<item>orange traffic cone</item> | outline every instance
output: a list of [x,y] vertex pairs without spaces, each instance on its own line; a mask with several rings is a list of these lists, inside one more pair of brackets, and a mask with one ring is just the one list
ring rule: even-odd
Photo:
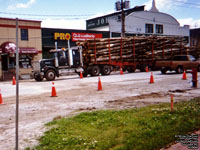
[[98,91],[101,91],[102,90],[102,86],[101,81],[99,76],[98,83]]
[[123,75],[123,70],[124,69],[120,68],[120,75]]
[[83,75],[81,70],[80,75],[80,79],[83,79]]
[[150,82],[148,83],[153,84],[154,83],[154,79],[153,74],[151,71]]
[[148,66],[147,65],[145,70],[147,71],[145,72],[149,72]]
[[182,80],[187,80],[186,71],[184,69]]
[[54,83],[53,81],[52,84],[52,88],[51,97],[57,97],[56,90]]
[[1,88],[0,90],[0,104],[4,104],[3,101],[1,93]]
[[14,77],[13,75],[12,85],[16,85],[15,75]]

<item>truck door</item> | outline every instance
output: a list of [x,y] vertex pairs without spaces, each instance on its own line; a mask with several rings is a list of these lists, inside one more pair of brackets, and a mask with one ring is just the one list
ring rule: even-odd
[[183,64],[183,68],[185,69],[188,69],[190,66],[190,62],[187,56],[181,56],[181,60]]
[[60,51],[59,53],[58,51],[58,56],[59,66],[67,66],[68,64],[68,59],[66,54],[65,51]]
[[78,50],[79,49],[73,49],[72,51],[73,59],[73,63],[74,67],[79,67],[80,65],[80,54]]

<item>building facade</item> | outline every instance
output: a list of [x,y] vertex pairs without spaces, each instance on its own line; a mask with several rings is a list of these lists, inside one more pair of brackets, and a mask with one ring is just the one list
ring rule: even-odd
[[[155,0],[153,0],[152,4],[152,8],[148,11],[144,10],[144,6],[132,8],[136,10],[126,14],[125,19],[125,33],[127,34],[140,35],[151,35],[172,36],[182,36],[188,38],[188,43],[189,41],[189,26],[187,25],[181,27],[179,22],[172,16],[168,14],[160,12],[158,10],[156,7]],[[122,12],[116,12],[118,13],[114,13],[111,15],[107,15],[107,20],[107,24],[102,24],[100,29],[98,26],[92,26],[93,31],[94,30],[100,30],[104,29],[105,31],[109,31],[112,33],[121,33],[122,31],[121,13]],[[93,20],[99,20],[98,23],[100,23],[106,16],[102,16],[101,18],[94,18]],[[90,26],[90,25],[92,19],[88,20],[87,21],[87,27]],[[124,11],[127,12],[128,10]],[[97,21],[96,22],[97,25]]]
[[[112,18],[116,18],[117,20],[121,20],[121,11],[116,11],[118,12],[112,13],[107,15],[94,18],[87,20],[86,21],[86,29],[89,30],[105,31],[110,31],[109,26],[109,19]],[[127,16],[132,13],[134,12],[143,11],[144,11],[144,6],[137,6],[135,7],[124,11],[125,15],[126,16]]]
[[[18,22],[18,36],[19,58],[19,72],[20,78],[29,78],[32,70],[32,63],[33,61],[37,61],[42,58],[42,54],[41,27],[41,22],[39,21],[23,20],[19,19]],[[4,18],[0,18],[0,79],[2,80],[6,80],[10,79],[14,74],[15,76],[16,62],[16,19]]]
[[191,29],[190,32],[190,45],[193,47],[200,48],[200,28],[196,28],[198,29]]
[[100,31],[84,30],[63,29],[50,28],[42,28],[42,50],[43,58],[50,58],[51,56],[49,52],[51,50],[56,48],[56,44],[58,49],[64,48],[68,48],[68,46],[73,47],[73,46],[77,46],[76,42],[79,41],[80,41],[98,38],[108,38],[109,36],[109,32]]

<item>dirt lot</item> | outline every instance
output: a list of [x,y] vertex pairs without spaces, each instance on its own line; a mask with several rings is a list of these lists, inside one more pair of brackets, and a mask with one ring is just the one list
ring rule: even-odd
[[[121,75],[117,72],[109,76],[102,76],[101,80],[103,87],[103,91],[97,91],[97,85],[98,77],[91,77],[80,79],[76,75],[59,78],[55,82],[58,97],[50,97],[51,93],[51,82],[36,82],[32,80],[28,80],[20,81],[20,90],[19,131],[19,150],[23,149],[28,146],[32,146],[37,144],[37,138],[40,137],[45,130],[44,124],[60,116],[70,116],[85,111],[104,109],[119,109],[139,107],[151,104],[156,104],[165,102],[170,103],[170,94],[173,93],[175,102],[191,99],[195,97],[200,97],[200,88],[196,89],[192,88],[191,78],[191,74],[187,74],[189,80],[182,80],[182,75],[179,75],[171,73],[166,75],[161,75],[160,72],[154,72],[154,76],[155,84],[149,84],[150,73],[137,73]],[[2,91],[3,100],[5,104],[0,106],[0,150],[13,150],[15,146],[15,100],[16,102],[15,93],[15,86],[11,86],[11,82],[1,82],[0,87]]]

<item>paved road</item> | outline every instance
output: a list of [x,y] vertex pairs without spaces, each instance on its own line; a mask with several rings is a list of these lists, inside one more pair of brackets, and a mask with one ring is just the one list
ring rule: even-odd
[[[191,74],[187,73],[188,80],[182,80],[182,75],[172,73],[165,75],[161,75],[160,72],[153,72],[155,83],[153,84],[149,84],[150,77],[150,73],[136,73],[119,75],[119,72],[115,72],[109,76],[101,76],[101,80],[103,87],[103,91],[97,91],[97,87],[98,77],[90,77],[81,79],[76,75],[67,76],[59,78],[55,81],[55,85],[58,97],[54,98],[50,97],[51,93],[52,82],[36,82],[33,80],[26,80],[20,81],[19,88],[20,86],[20,112],[19,129],[20,149],[37,144],[37,138],[45,131],[44,124],[50,121],[56,117],[71,115],[79,112],[91,110],[106,109],[119,109],[141,107],[150,104],[156,104],[170,101],[169,93],[173,93],[175,95],[174,99],[177,101],[187,100],[195,97],[199,97],[200,90],[199,88],[195,89],[191,88],[192,85],[191,80]],[[12,85],[12,82],[0,82],[0,87],[2,91],[2,94],[5,105],[0,105],[0,150],[7,150],[14,149],[15,137],[15,91],[16,87]]]

